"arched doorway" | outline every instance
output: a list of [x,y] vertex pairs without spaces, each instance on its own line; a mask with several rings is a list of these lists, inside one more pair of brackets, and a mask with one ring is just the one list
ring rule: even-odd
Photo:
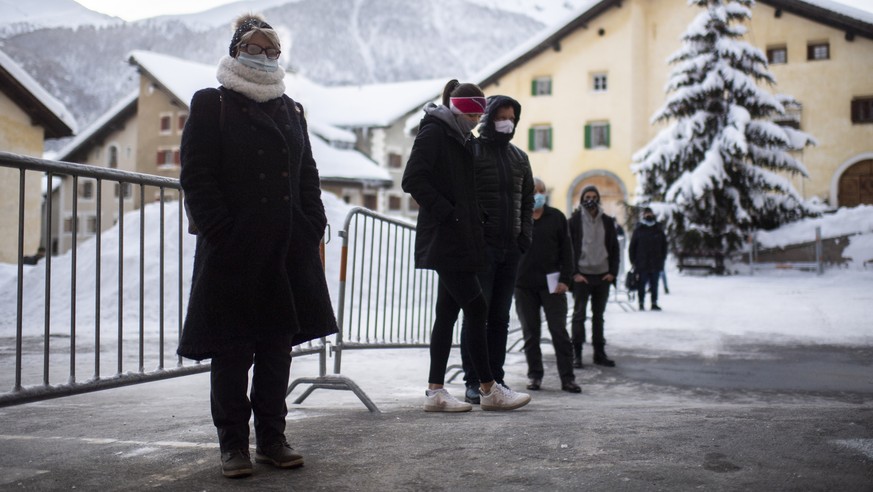
[[584,173],[576,178],[568,191],[568,211],[578,206],[582,189],[589,185],[596,186],[601,196],[601,206],[605,213],[616,218],[620,224],[624,224],[625,220],[624,204],[627,199],[626,187],[619,177],[613,173],[603,170],[595,170]]
[[866,159],[851,165],[840,175],[839,180],[837,194],[837,202],[840,207],[852,207],[864,204],[873,204],[873,159]]

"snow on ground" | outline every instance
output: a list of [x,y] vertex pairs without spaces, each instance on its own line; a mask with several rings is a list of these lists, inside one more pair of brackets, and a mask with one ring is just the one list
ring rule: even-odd
[[[606,319],[607,337],[611,346],[644,354],[685,353],[713,357],[726,355],[738,345],[748,343],[873,345],[873,270],[856,261],[848,268],[827,270],[821,276],[808,272],[775,270],[746,275],[697,277],[684,275],[673,269],[668,270],[670,294],[661,296],[662,313],[624,311],[619,303],[609,303]],[[139,211],[125,215],[124,283],[123,296],[125,333],[136,333],[138,324],[139,276]],[[95,241],[89,240],[78,248],[77,311],[77,336],[92,337],[95,314]],[[105,327],[117,323],[118,230],[114,227],[103,234],[102,254],[101,319]],[[341,240],[338,234],[351,207],[332,194],[324,193],[323,197],[330,224],[330,240],[326,247],[326,273],[335,307],[338,299]],[[52,286],[51,333],[70,333],[70,254],[52,260]],[[42,336],[44,323],[44,262],[36,266],[25,267],[23,324],[26,336]],[[167,325],[171,327],[177,322],[176,286],[179,278],[178,263],[173,260],[178,243],[177,227],[178,207],[172,203],[165,207],[166,237],[165,311]],[[147,234],[144,290],[146,302],[144,313],[147,334],[156,332],[159,278],[158,234]],[[15,337],[17,267],[0,264],[0,337]],[[843,230],[867,231],[871,207],[859,207],[860,211],[840,211],[832,217],[843,224]],[[183,233],[183,300],[186,301],[194,248],[193,236]],[[847,254],[866,259],[873,256],[873,233],[854,236]],[[158,230],[159,206],[154,204],[145,207],[146,231]],[[786,226],[785,236],[793,236],[792,226]],[[855,227],[845,227],[846,221],[855,223]],[[622,294],[612,299],[625,300]],[[778,238],[779,233],[770,233],[771,237]]]

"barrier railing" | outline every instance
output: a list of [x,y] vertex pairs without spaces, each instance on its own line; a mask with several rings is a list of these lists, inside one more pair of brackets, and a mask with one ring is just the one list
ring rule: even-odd
[[[10,385],[12,390],[0,394],[0,407],[207,372],[211,364],[186,362],[174,354],[183,321],[191,273],[185,259],[193,257],[194,237],[187,234],[180,185],[176,179],[85,165],[45,160],[0,152],[0,167],[18,171],[17,268],[14,282],[4,285],[0,303],[0,387]],[[25,256],[25,230],[35,222],[42,230],[42,241],[48,253],[41,259]],[[326,372],[328,346],[321,339],[296,347],[290,355],[319,354],[322,375]],[[33,186],[28,187],[31,179],[44,183],[43,211],[33,213]],[[69,252],[55,256],[51,255],[57,229],[69,240]],[[115,203],[105,203],[103,187],[115,185]],[[93,236],[88,238],[81,230],[81,218],[87,215]],[[80,182],[91,181],[86,198],[80,195]],[[114,218],[116,227],[103,229],[104,216]],[[56,178],[69,183],[60,185],[56,193],[54,187]],[[138,193],[126,194],[127,187],[138,188]],[[113,372],[107,375],[106,365],[113,367]],[[91,373],[81,381],[82,372]],[[139,207],[133,202],[138,195]],[[154,203],[145,204],[153,196]]]

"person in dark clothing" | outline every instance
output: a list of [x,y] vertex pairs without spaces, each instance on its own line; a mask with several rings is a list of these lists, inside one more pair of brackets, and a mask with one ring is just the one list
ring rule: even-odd
[[646,288],[648,284],[651,295],[651,301],[650,310],[655,311],[661,311],[658,302],[659,277],[664,268],[667,251],[667,244],[666,235],[661,226],[657,221],[654,213],[651,208],[647,207],[643,211],[642,218],[633,233],[629,248],[629,256],[635,272],[638,276],[638,294],[639,310],[643,312]]
[[600,206],[600,194],[595,186],[589,185],[584,188],[580,197],[580,206],[572,214],[569,225],[574,252],[574,272],[573,282],[574,310],[571,323],[572,339],[574,354],[574,368],[582,368],[582,348],[586,338],[584,325],[587,317],[587,305],[590,298],[592,307],[591,341],[594,351],[593,363],[612,368],[616,363],[607,357],[605,350],[606,340],[604,336],[604,313],[608,299],[610,286],[615,280],[618,273],[620,254],[614,218],[604,213]]
[[[249,421],[253,412],[256,441],[255,460],[284,468],[302,467],[304,458],[290,447],[285,435],[287,408],[285,402],[293,345],[338,332],[318,249],[327,221],[320,195],[318,172],[311,151],[303,108],[285,95],[284,72],[278,67],[279,39],[275,31],[260,16],[239,17],[228,54],[219,61],[217,77],[222,87],[199,90],[193,97],[181,144],[181,185],[197,238],[190,298],[177,354],[195,360],[211,359],[211,411],[220,446],[222,474],[228,477],[245,477],[253,472],[249,449]],[[251,367],[253,371],[250,398],[247,394]]]
[[[514,291],[517,314],[521,323],[524,339],[524,351],[528,366],[529,390],[539,390],[544,376],[542,353],[540,349],[542,325],[540,310],[544,311],[556,357],[557,366],[563,390],[573,393],[581,393],[581,387],[574,382],[572,345],[566,326],[568,307],[566,294],[572,282],[573,266],[573,252],[566,218],[562,212],[545,204],[546,200],[546,188],[542,180],[535,178],[535,187],[533,221],[534,225],[531,247],[522,255]],[[547,278],[551,275],[555,284],[553,291]]]
[[444,388],[445,373],[452,344],[452,334],[459,310],[463,310],[467,325],[466,336],[470,357],[479,379],[482,410],[510,410],[521,407],[530,401],[530,395],[515,392],[496,382],[491,374],[486,334],[488,306],[477,275],[484,270],[486,263],[482,216],[476,198],[471,132],[485,111],[487,99],[475,84],[463,84],[451,79],[444,88],[442,105],[427,104],[402,180],[403,190],[412,195],[420,207],[417,221],[415,245],[415,268],[436,270],[439,278],[435,317],[430,342],[430,369],[424,411],[457,412],[469,411],[472,407],[469,403],[459,401]]
[[[520,254],[528,248],[531,240],[533,200],[533,182],[528,156],[511,142],[521,114],[521,105],[510,97],[498,95],[487,98],[486,111],[479,126],[479,137],[473,143],[477,202],[486,219],[483,228],[486,245],[485,254],[485,269],[477,275],[488,307],[486,330],[491,374],[496,381],[504,386],[504,366],[514,283]],[[470,359],[466,333],[468,324],[465,317],[462,327],[461,352],[466,385],[465,402],[479,404],[479,379]]]

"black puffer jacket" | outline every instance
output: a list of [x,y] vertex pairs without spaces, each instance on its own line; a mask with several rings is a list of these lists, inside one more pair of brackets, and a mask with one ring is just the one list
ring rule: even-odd
[[476,200],[472,153],[468,147],[470,141],[463,137],[454,120],[454,116],[446,106],[430,104],[425,108],[426,114],[422,120],[402,180],[402,188],[414,198],[420,206],[417,223],[415,247],[415,260],[417,268],[440,270],[477,272],[483,270],[485,263],[482,219]]
[[488,98],[487,109],[479,128],[480,135],[474,146],[477,200],[486,218],[484,226],[485,239],[488,245],[497,248],[507,248],[517,245],[522,252],[527,250],[531,242],[533,225],[532,218],[534,187],[530,163],[527,154],[510,142],[514,133],[506,134],[496,132],[493,119],[500,108],[511,106],[515,109],[515,125],[519,121],[521,106],[516,100],[506,96],[493,96]]
[[234,91],[222,88],[199,90],[193,97],[181,144],[182,167],[180,180],[191,216],[199,230],[193,268],[193,277],[187,313],[177,353],[182,356],[199,360],[265,339],[290,351],[293,345],[337,332],[337,327],[319,254],[319,244],[326,225],[326,217],[320,195],[318,171],[312,155],[302,107],[285,96],[260,104]]
[[660,224],[657,222],[651,225],[639,223],[635,229],[632,236],[629,248],[629,257],[635,271],[638,272],[659,272],[663,270],[667,253],[667,245],[666,236]]

